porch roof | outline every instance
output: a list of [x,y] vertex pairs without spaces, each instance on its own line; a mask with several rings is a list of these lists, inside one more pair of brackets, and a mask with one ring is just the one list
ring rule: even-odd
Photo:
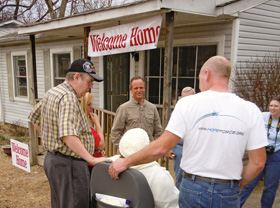
[[[67,38],[84,38],[84,32],[83,28],[87,27],[91,27],[91,29],[97,29],[106,28],[141,20],[149,17],[174,11],[175,13],[174,24],[175,28],[195,24],[206,24],[220,21],[224,21],[232,18],[236,18],[236,13],[232,14],[225,14],[224,10],[220,10],[221,7],[224,8],[241,0],[228,1],[230,0],[209,0],[194,1],[176,0],[172,1],[164,0],[143,0],[137,2],[103,9],[85,12],[71,16],[45,22],[21,26],[19,27],[18,32],[20,34],[25,34],[29,35],[36,34],[44,34],[45,39],[37,40],[37,42],[46,41],[50,38],[53,40],[59,40]],[[162,27],[164,28],[165,24],[165,15],[163,15]],[[218,1],[220,5],[215,4]]]
[[[92,11],[89,11],[74,15],[49,21],[24,25],[20,25],[18,29],[18,37],[14,36],[9,38],[4,38],[0,41],[0,45],[12,45],[17,43],[23,43],[30,39],[25,35],[36,35],[36,42],[45,42],[69,39],[70,40],[84,38],[84,27],[91,27],[91,30],[96,29],[106,28],[137,21],[157,15],[167,13],[173,11],[175,12],[174,24],[174,28],[182,27],[190,25],[201,25],[210,24],[214,22],[228,21],[237,17],[239,13],[269,0],[203,0],[197,1],[175,0],[141,0],[132,3],[110,7]],[[165,29],[165,14],[163,16],[162,28]]]

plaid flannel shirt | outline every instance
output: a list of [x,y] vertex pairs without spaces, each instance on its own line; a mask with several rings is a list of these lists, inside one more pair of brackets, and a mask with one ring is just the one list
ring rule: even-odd
[[29,116],[30,121],[35,124],[39,126],[44,148],[51,152],[57,151],[63,154],[75,157],[80,158],[77,154],[70,149],[63,141],[62,137],[67,136],[74,135],[78,137],[81,141],[84,146],[92,156],[94,152],[94,139],[86,116],[80,104],[77,94],[69,83],[65,81],[65,82],[51,89],[47,92],[42,100],[34,107]]

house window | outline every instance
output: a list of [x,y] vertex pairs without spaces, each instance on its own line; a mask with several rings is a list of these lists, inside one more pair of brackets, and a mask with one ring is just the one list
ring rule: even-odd
[[21,55],[17,56],[13,56],[13,67],[14,83],[14,87],[15,97],[23,98],[27,98],[28,94],[27,93],[27,72],[26,63],[26,59],[24,55]]
[[54,86],[60,85],[59,84],[64,82],[66,74],[68,71],[70,66],[71,58],[70,53],[61,53],[57,54],[53,54],[53,62],[54,80]]
[[[173,57],[172,80],[172,105],[174,106],[184,87],[189,86],[193,87],[197,93],[199,91],[199,87],[198,78],[200,70],[204,62],[209,58],[217,54],[217,45],[207,45],[205,46],[195,46],[173,47]],[[147,51],[147,67],[145,68],[146,92],[146,96],[149,101],[160,106],[163,104],[164,65],[164,48],[159,48],[153,50]]]

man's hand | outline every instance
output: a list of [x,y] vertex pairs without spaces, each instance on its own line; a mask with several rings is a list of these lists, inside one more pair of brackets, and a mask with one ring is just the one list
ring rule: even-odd
[[118,159],[111,164],[108,171],[111,176],[111,178],[118,179],[119,179],[118,174],[119,176],[119,173],[127,169],[129,167],[126,164],[126,162],[124,158],[119,158],[121,159]]
[[112,161],[108,158],[104,157],[91,157],[93,158],[89,161],[88,162],[93,165],[95,165],[101,162],[108,162],[106,161],[110,162]]
[[33,126],[34,126],[38,133],[40,133],[40,127],[34,123],[32,121]]
[[240,183],[240,190],[242,190],[245,186],[246,185],[257,177],[262,170],[264,169],[266,160],[266,154],[265,147],[263,147],[258,149],[252,150],[248,150],[249,161],[247,165],[244,168],[242,174],[242,179]]
[[164,155],[170,159],[174,159],[175,153],[171,150],[170,150]]
[[97,149],[95,152],[97,152],[97,151],[100,152],[104,151],[105,147],[105,143],[103,142],[101,145],[99,142],[99,145]]

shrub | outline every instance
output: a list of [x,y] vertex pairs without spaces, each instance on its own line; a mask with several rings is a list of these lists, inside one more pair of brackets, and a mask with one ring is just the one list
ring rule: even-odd
[[280,52],[275,52],[277,53],[267,55],[261,58],[257,58],[245,61],[245,63],[240,63],[239,67],[233,67],[234,75],[231,81],[233,82],[234,86],[233,92],[239,96],[254,103],[263,111],[268,111],[268,107],[271,99],[275,96],[279,96],[280,92]]

